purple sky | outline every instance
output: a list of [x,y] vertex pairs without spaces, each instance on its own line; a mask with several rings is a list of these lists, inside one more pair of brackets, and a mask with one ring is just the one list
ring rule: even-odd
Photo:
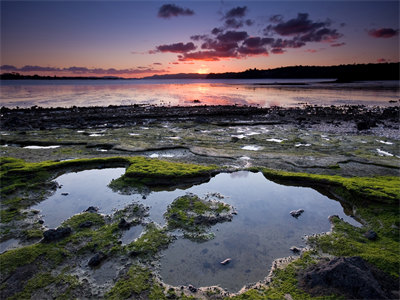
[[1,72],[18,72],[23,74],[95,76],[107,75],[129,77],[141,77],[155,74],[178,73],[199,73],[241,71],[251,68],[265,69],[293,65],[329,65],[358,63],[399,62],[399,1],[171,1],[43,1],[1,1]]

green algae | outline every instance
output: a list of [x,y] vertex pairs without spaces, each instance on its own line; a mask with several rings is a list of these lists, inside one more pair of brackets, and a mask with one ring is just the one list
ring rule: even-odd
[[126,250],[136,255],[152,257],[160,250],[165,248],[173,241],[173,237],[168,234],[166,228],[161,228],[157,227],[154,223],[149,223],[146,227],[145,232],[137,239],[131,243],[126,246]]
[[86,212],[82,212],[84,213],[77,214],[73,216],[67,220],[63,222],[62,226],[65,227],[71,227],[71,228],[76,231],[82,230],[86,229],[79,226],[85,222],[90,222],[95,226],[100,226],[105,225],[105,223],[104,216],[100,215],[101,214]]
[[213,234],[207,234],[206,232],[209,227],[217,223],[231,220],[232,215],[228,213],[232,210],[230,205],[217,201],[204,200],[193,194],[187,194],[177,198],[168,206],[167,211],[164,215],[168,222],[168,226],[171,230],[180,229],[184,231],[185,238],[186,237],[193,240],[208,240],[213,238]]
[[255,171],[262,171],[265,177],[272,180],[277,180],[278,182],[285,181],[289,183],[308,186],[312,186],[321,185],[329,188],[346,200],[351,201],[362,202],[366,200],[377,201],[385,203],[390,203],[395,204],[400,202],[400,178],[393,176],[361,177],[345,177],[328,175],[301,173],[280,171],[264,168],[256,167],[249,169]]
[[305,252],[300,258],[290,263],[283,268],[276,268],[273,272],[273,277],[272,281],[269,285],[260,287],[256,289],[250,289],[247,291],[238,295],[224,299],[232,299],[236,300],[253,299],[257,300],[266,299],[287,299],[288,295],[293,299],[311,299],[320,300],[324,299],[328,300],[341,299],[345,298],[335,295],[314,297],[303,291],[298,286],[298,282],[297,275],[299,272],[316,263],[316,261],[311,252]]
[[167,297],[164,293],[164,289],[157,281],[152,272],[148,269],[139,265],[132,265],[129,269],[126,275],[119,279],[113,287],[106,293],[105,298],[108,299],[115,300],[132,298],[137,299],[148,299],[155,300],[172,299]]
[[[400,265],[398,236],[397,240],[382,234],[378,234],[378,238],[375,240],[368,240],[364,235],[368,229],[364,227],[360,228],[357,228],[349,224],[338,218],[333,218],[332,221],[334,226],[332,234],[326,235],[310,236],[307,241],[316,249],[320,250],[324,253],[328,253],[337,256],[359,256],[389,274],[393,276],[399,277],[399,273]],[[379,220],[381,216],[377,215],[375,218]]]

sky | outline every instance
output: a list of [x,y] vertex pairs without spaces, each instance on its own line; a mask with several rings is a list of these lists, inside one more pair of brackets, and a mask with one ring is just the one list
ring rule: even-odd
[[78,1],[1,1],[1,72],[16,72],[29,75],[70,76],[114,76],[132,78],[139,78],[156,74],[240,72],[250,68],[266,69],[298,65],[334,65],[343,64],[399,62],[399,1],[269,1],[265,0],[251,1]]

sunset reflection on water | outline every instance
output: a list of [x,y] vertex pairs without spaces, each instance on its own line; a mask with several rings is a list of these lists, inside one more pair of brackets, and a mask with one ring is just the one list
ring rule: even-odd
[[283,84],[274,84],[277,80],[266,79],[262,80],[124,80],[96,80],[92,81],[84,80],[49,80],[37,81],[31,80],[9,81],[3,81],[0,88],[1,94],[1,105],[9,107],[29,107],[36,105],[44,107],[99,106],[141,104],[171,106],[206,105],[246,105],[263,107],[278,106],[297,106],[305,103],[313,105],[341,105],[345,104],[384,105],[389,105],[389,101],[397,100],[399,96],[398,84],[394,82],[379,82],[344,85],[318,83],[318,80],[301,80],[307,85],[284,85],[290,82],[299,82],[299,80],[280,80]]

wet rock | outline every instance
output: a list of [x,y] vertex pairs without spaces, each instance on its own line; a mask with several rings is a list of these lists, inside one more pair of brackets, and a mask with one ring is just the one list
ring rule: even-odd
[[128,254],[132,257],[136,257],[140,255],[141,253],[141,252],[133,250],[134,251],[132,251]]
[[230,258],[228,258],[220,262],[221,265],[226,265],[230,263],[232,259]]
[[376,240],[378,237],[377,233],[372,230],[368,230],[367,232],[363,234],[368,240]]
[[302,209],[297,209],[299,210],[294,210],[290,211],[290,215],[295,218],[297,218],[305,211]]
[[300,248],[293,246],[289,249],[295,254],[299,254],[301,252],[301,248]]
[[196,293],[197,292],[197,288],[191,285],[189,285],[188,288],[192,293]]
[[394,297],[391,291],[398,290],[398,284],[396,280],[385,273],[370,265],[360,257],[337,257],[331,260],[324,260],[313,266],[300,275],[299,284],[302,289],[314,296],[336,294],[343,295],[348,299],[389,299]]
[[62,196],[66,196],[70,194],[66,192],[63,193],[61,193]]
[[47,231],[43,232],[43,242],[50,242],[60,240],[67,236],[71,234],[72,231],[70,227],[61,227],[61,228],[45,230]]
[[88,266],[93,267],[97,266],[107,257],[103,252],[99,252],[89,259]]
[[131,227],[131,224],[124,219],[125,218],[122,218],[119,223],[118,226],[119,229],[127,230],[128,229]]
[[91,221],[86,221],[82,223],[79,225],[79,228],[90,228],[93,224],[93,222]]
[[86,212],[93,213],[97,213],[99,209],[98,207],[90,206],[89,208],[84,211]]

